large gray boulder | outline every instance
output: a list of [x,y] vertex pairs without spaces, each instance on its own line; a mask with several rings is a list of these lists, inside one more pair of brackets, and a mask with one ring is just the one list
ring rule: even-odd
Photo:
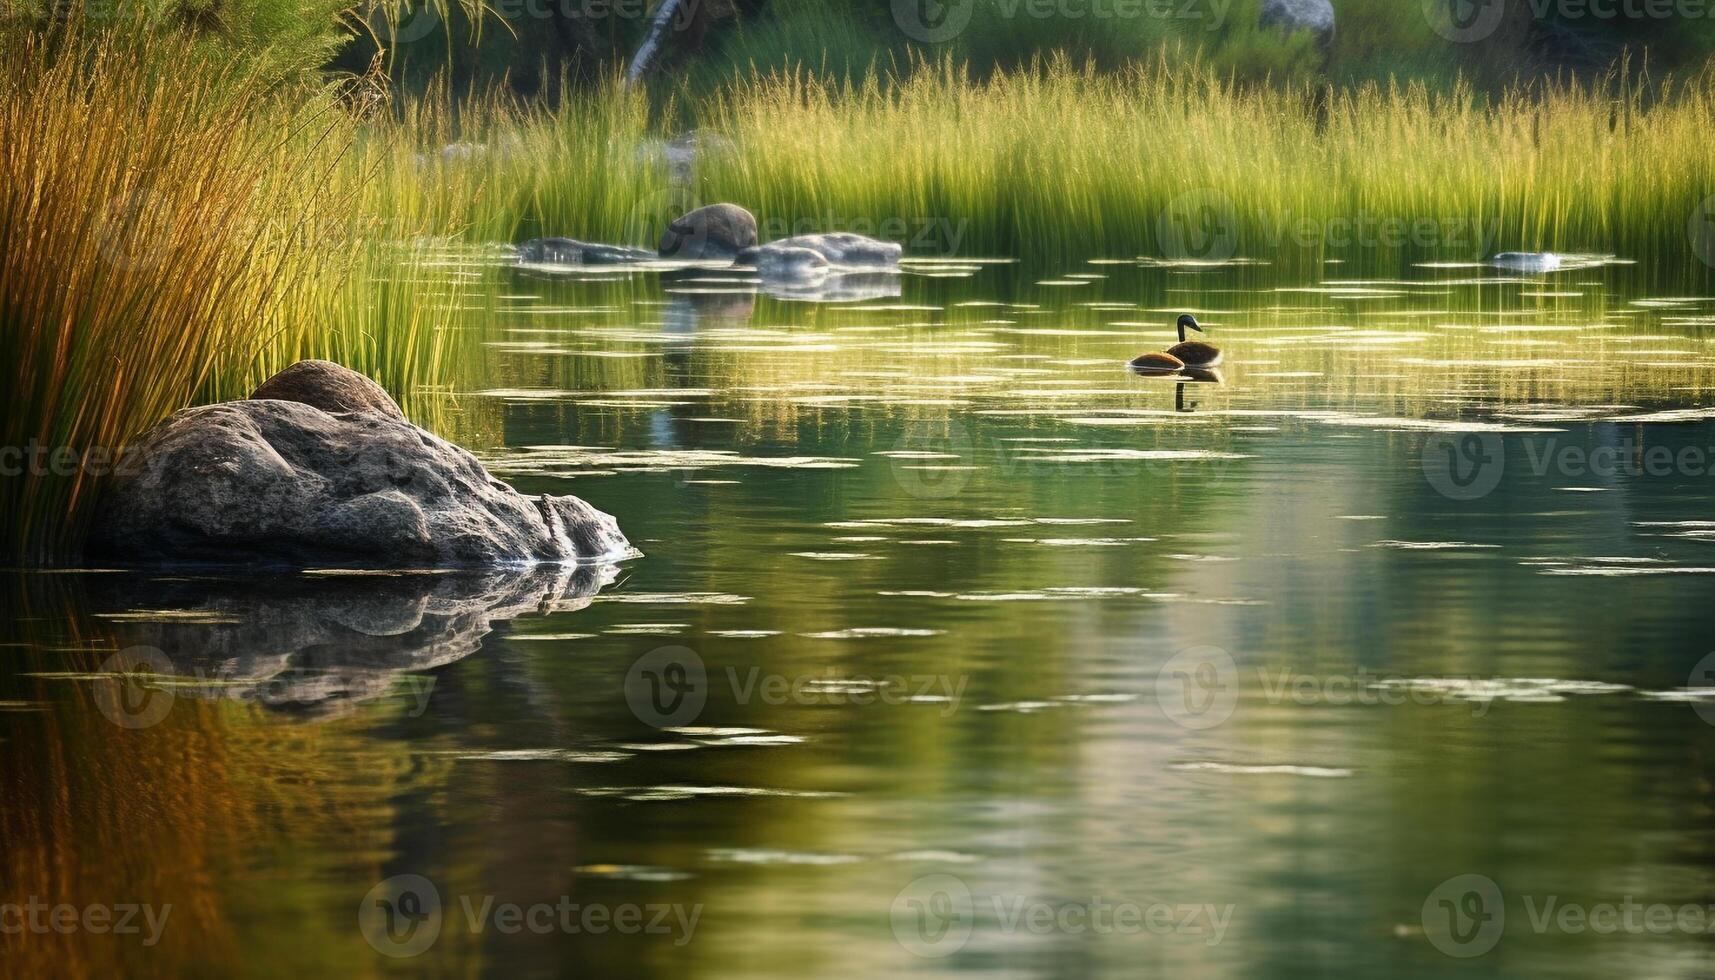
[[660,258],[680,260],[731,260],[740,252],[756,245],[758,240],[756,219],[749,211],[736,205],[722,203],[698,208],[671,222],[663,233],[659,248]]
[[183,410],[151,428],[126,449],[125,462],[109,479],[98,502],[86,552],[91,559],[136,564],[195,562],[321,566],[425,568],[609,561],[636,555],[613,518],[574,496],[525,496],[491,475],[472,454],[406,421],[389,398],[386,406],[352,405],[350,392],[363,390],[362,376],[323,361],[323,366],[293,366],[257,390],[285,398],[254,398]]
[[1262,26],[1278,28],[1288,33],[1305,29],[1315,34],[1323,45],[1331,43],[1334,37],[1336,24],[1334,8],[1330,0],[1264,0],[1258,21]]

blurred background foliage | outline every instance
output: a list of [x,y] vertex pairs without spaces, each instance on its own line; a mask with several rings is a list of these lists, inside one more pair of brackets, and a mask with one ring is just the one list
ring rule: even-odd
[[[658,92],[697,93],[761,72],[796,68],[834,77],[860,78],[872,67],[893,75],[944,58],[967,63],[978,77],[1061,53],[1108,70],[1168,54],[1213,67],[1240,81],[1358,83],[1396,79],[1448,90],[1461,79],[1490,90],[1537,77],[1598,76],[1623,63],[1633,73],[1689,73],[1701,68],[1715,46],[1715,9],[1678,1],[1650,7],[1613,0],[1527,3],[1475,0],[1332,0],[1338,28],[1328,41],[1306,32],[1288,33],[1258,23],[1265,0],[904,0],[679,0],[651,86]],[[281,80],[325,69],[361,73],[380,63],[393,83],[415,92],[443,83],[456,93],[503,87],[518,95],[556,102],[568,79],[577,87],[595,85],[624,68],[660,7],[660,0],[398,0],[352,5],[349,0],[0,0],[8,28],[22,22],[34,27],[76,14],[130,28],[141,18],[166,28],[186,28],[223,53],[255,59]],[[1500,3],[1492,30],[1479,40],[1454,43],[1437,32],[1433,22],[1440,4],[1465,4],[1478,13]],[[966,20],[953,37],[926,43],[899,25],[924,14]]]

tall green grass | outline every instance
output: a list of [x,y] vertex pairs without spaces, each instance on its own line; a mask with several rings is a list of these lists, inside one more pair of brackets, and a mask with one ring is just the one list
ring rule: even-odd
[[648,93],[610,81],[593,92],[580,92],[565,80],[552,102],[526,102],[497,91],[457,101],[445,86],[433,87],[425,98],[402,100],[393,112],[364,126],[351,161],[352,168],[372,175],[363,188],[363,211],[390,216],[389,221],[458,231],[467,241],[514,242],[523,238],[562,235],[605,241],[642,241],[657,213],[683,196],[669,198],[669,181],[660,163],[660,113],[653,112]]
[[1237,254],[1267,257],[1296,247],[1332,251],[1359,220],[1435,223],[1467,234],[1410,235],[1400,248],[1377,236],[1372,252],[1475,258],[1492,249],[1611,250],[1642,258],[1689,259],[1686,225],[1715,184],[1715,146],[1705,136],[1715,109],[1715,73],[1653,84],[1544,82],[1488,96],[1462,84],[1443,94],[1420,85],[1264,86],[1240,83],[1199,62],[1169,56],[1112,73],[1061,60],[977,80],[950,62],[921,66],[907,75],[836,83],[800,71],[758,75],[724,90],[702,107],[702,123],[735,139],[738,152],[709,160],[703,171],[702,196],[744,203],[766,217],[830,215],[847,220],[943,218],[964,228],[960,249],[1029,257],[1160,255],[1171,250],[1186,211],[1213,216]]
[[8,400],[0,441],[7,451],[0,487],[7,555],[13,562],[63,559],[77,552],[94,488],[126,440],[174,410],[199,401],[243,395],[267,374],[297,357],[335,355],[403,396],[435,371],[439,352],[433,310],[380,317],[383,301],[410,305],[410,295],[372,285],[401,275],[411,260],[379,242],[413,229],[392,216],[364,210],[367,172],[352,150],[361,123],[336,88],[288,89],[271,72],[213,55],[198,38],[174,32],[83,29],[72,23],[57,31],[7,31],[0,46],[0,348]]

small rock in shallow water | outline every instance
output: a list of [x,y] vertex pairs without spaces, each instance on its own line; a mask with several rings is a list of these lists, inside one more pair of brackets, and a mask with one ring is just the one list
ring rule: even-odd
[[820,253],[811,249],[796,247],[780,247],[773,244],[742,254],[741,262],[747,255],[754,264],[760,276],[772,278],[811,278],[826,275],[830,267],[827,259]]
[[[212,563],[425,568],[613,560],[636,555],[613,518],[574,496],[525,496],[491,475],[472,454],[406,421],[396,406],[371,380],[329,362],[295,365],[258,388],[257,397],[179,411],[140,436],[126,449],[125,462],[103,486],[86,552],[90,557],[125,563]],[[386,405],[358,405],[378,393]]]
[[897,269],[902,255],[902,247],[897,243],[879,240],[856,234],[842,233],[808,234],[770,242],[758,249],[755,257],[759,270],[766,274],[764,263],[770,260],[770,255],[793,256],[806,251],[820,256],[827,265],[843,270],[876,271]]
[[758,244],[756,218],[747,210],[734,204],[714,204],[695,209],[670,223],[663,234],[659,247],[660,258],[686,260],[731,260],[742,251]]

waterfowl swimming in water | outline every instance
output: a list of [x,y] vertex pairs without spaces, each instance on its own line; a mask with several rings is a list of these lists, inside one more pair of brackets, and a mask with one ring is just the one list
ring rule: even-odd
[[1178,318],[1177,327],[1180,342],[1167,349],[1166,353],[1181,360],[1185,365],[1200,368],[1211,368],[1221,363],[1222,353],[1218,347],[1201,341],[1186,341],[1186,329],[1204,332],[1195,317],[1189,314],[1183,314]]
[[1129,362],[1129,366],[1134,370],[1144,373],[1156,373],[1160,374],[1177,373],[1186,367],[1185,362],[1173,355],[1161,352],[1152,352],[1141,355]]

